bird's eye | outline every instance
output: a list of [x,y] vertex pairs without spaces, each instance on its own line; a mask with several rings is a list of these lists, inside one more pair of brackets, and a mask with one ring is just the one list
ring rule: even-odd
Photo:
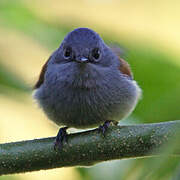
[[100,57],[100,52],[99,48],[94,48],[92,51],[92,57],[96,60],[98,60]]
[[70,58],[72,53],[72,49],[69,47],[65,49],[64,52],[64,56],[66,59]]

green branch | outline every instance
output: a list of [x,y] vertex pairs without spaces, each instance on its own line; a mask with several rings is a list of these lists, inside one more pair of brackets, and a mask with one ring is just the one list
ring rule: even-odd
[[[77,166],[87,166],[104,161],[116,159],[130,158],[134,158],[157,155],[157,151],[153,151],[155,150],[170,141],[170,140],[180,129],[180,120],[175,121],[161,123],[146,124],[123,126],[111,126],[108,130],[105,137],[98,133],[97,129],[79,133],[71,134],[68,137],[68,144],[64,143],[63,149],[56,151],[53,150],[54,137],[48,138],[17,142],[12,143],[0,144],[0,175],[26,172],[35,171],[43,169],[48,169],[60,167]],[[172,154],[180,156],[180,148]]]

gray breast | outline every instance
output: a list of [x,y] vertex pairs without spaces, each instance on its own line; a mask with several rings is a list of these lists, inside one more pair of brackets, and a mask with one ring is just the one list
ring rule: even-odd
[[53,81],[51,77],[47,77],[47,81],[36,91],[35,96],[39,103],[42,108],[49,118],[59,125],[64,125],[69,127],[84,128],[98,126],[106,120],[119,120],[129,114],[133,109],[137,101],[137,88],[133,81],[126,78],[117,73],[113,73],[109,72],[104,72],[103,76],[99,75],[94,77],[83,76],[74,76],[75,80],[70,76],[62,77],[62,74],[57,76],[53,76]]

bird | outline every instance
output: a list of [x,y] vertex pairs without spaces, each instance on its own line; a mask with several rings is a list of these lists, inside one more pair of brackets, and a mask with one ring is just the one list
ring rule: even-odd
[[82,27],[75,29],[67,34],[60,45],[52,54],[43,66],[38,79],[34,87],[34,97],[39,105],[43,110],[47,117],[58,125],[61,126],[55,140],[54,147],[63,148],[63,141],[67,141],[67,134],[66,130],[70,127],[84,129],[98,127],[99,131],[105,134],[106,131],[111,123],[116,124],[122,119],[128,116],[134,109],[141,96],[141,89],[135,80],[134,80],[132,72],[128,63],[118,55],[117,48],[110,48],[103,40],[98,33],[89,28]]

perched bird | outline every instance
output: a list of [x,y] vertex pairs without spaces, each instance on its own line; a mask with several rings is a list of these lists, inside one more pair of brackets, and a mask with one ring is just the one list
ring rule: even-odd
[[111,121],[117,122],[131,113],[135,107],[141,94],[141,89],[133,78],[130,68],[127,62],[120,58],[116,53],[117,49],[115,51],[106,45],[99,35],[91,29],[85,28],[78,28],[67,34],[60,46],[50,57],[43,67],[38,80],[34,88],[36,90],[34,96],[48,117],[57,124],[65,127],[60,129],[56,138],[55,146],[61,147],[64,140],[66,140],[66,130],[68,127],[81,128],[88,128],[98,126],[100,131],[104,134]]

